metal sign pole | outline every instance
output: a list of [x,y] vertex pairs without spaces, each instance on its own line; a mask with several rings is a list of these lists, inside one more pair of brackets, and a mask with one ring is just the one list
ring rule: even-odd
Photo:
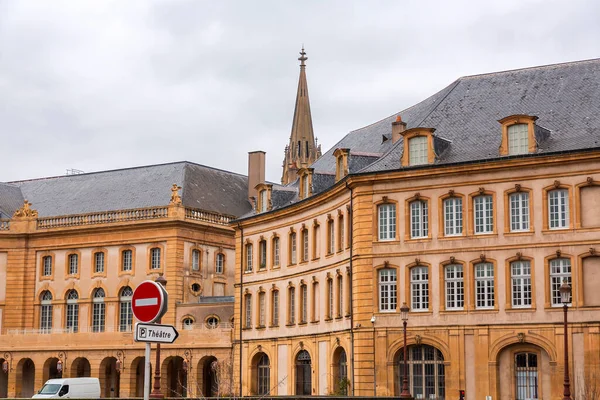
[[147,341],[145,351],[145,363],[144,386],[144,400],[149,400],[150,388],[150,369],[151,363],[150,359],[151,353],[151,343]]

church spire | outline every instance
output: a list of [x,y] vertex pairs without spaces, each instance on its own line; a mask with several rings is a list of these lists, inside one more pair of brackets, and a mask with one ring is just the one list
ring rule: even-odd
[[315,161],[321,154],[320,146],[317,146],[314,136],[306,75],[306,53],[303,46],[298,59],[300,62],[300,73],[297,92],[293,122],[289,144],[286,148],[283,166],[282,184],[288,184],[297,180],[297,170],[307,167]]

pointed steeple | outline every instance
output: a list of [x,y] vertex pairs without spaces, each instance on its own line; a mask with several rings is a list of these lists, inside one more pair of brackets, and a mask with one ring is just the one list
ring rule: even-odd
[[300,62],[300,73],[297,92],[293,122],[289,144],[286,148],[283,166],[282,184],[287,184],[293,182],[297,179],[297,171],[302,168],[307,167],[315,161],[321,154],[320,146],[317,146],[314,135],[310,107],[306,74],[306,53],[303,46],[298,59]]

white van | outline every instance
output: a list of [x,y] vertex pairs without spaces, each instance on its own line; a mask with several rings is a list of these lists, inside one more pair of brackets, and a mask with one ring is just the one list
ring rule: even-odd
[[65,378],[63,379],[51,379],[47,381],[37,394],[36,394],[31,398],[96,398],[96,399],[100,398],[100,384],[98,378]]

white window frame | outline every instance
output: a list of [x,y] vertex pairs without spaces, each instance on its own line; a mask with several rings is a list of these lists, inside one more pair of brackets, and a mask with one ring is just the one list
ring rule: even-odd
[[342,216],[338,218],[338,231],[339,229],[338,251],[342,251],[344,248],[344,217]]
[[552,307],[562,307],[563,305],[559,289],[565,279],[566,279],[568,284],[571,285],[572,270],[571,261],[569,258],[556,258],[549,261],[550,282],[550,291]]
[[50,291],[47,290],[42,293],[41,298],[40,323],[40,329],[41,333],[51,333],[53,326],[53,314],[52,295]]
[[274,290],[272,293],[272,325],[275,326],[279,326],[279,290]]
[[548,195],[548,225],[549,229],[568,229],[570,224],[569,217],[569,189],[558,188],[560,189],[549,190]]
[[379,312],[395,312],[397,307],[397,271],[393,268],[383,268],[378,271],[379,291]]
[[250,244],[246,244],[246,267],[245,272],[252,272],[253,270],[253,247],[252,243],[248,243]]
[[225,258],[223,253],[217,253],[216,257],[215,272],[215,273],[219,274],[223,274],[224,268],[224,260]]
[[517,192],[509,194],[509,198],[510,232],[525,232],[530,231],[530,203],[529,192],[520,191],[522,192]]
[[291,324],[295,324],[296,310],[295,287],[290,287],[288,291],[289,308],[288,313],[288,323]]
[[511,304],[513,308],[531,308],[533,296],[532,290],[531,263],[527,260],[520,260],[518,261],[514,261],[510,263],[511,283]]
[[259,292],[258,298],[259,302],[259,326],[263,328],[266,324],[266,313],[265,315],[266,309],[265,292]]
[[199,271],[200,269],[200,261],[201,255],[200,250],[196,249],[192,249],[192,270],[195,271]]
[[274,256],[273,265],[275,266],[279,266],[280,264],[280,238],[275,236],[273,244],[274,248]]
[[416,266],[411,268],[410,273],[411,304],[411,311],[416,312],[423,312],[429,310],[429,272],[427,266]]
[[122,251],[122,266],[121,264],[122,271],[132,271],[133,252],[131,249],[127,249]]
[[261,190],[259,195],[260,197],[260,212],[266,212],[267,210],[267,190],[265,189],[266,190]]
[[289,237],[290,237],[290,251],[291,249],[290,258],[290,264],[296,264],[297,262],[297,237],[296,232],[292,232]]
[[338,292],[337,307],[337,315],[338,317],[342,317],[343,311],[343,276],[338,274],[337,279]]
[[104,252],[95,252],[94,255],[94,273],[104,273],[105,267],[105,256]]
[[410,209],[411,239],[427,238],[429,234],[428,227],[429,229],[428,201],[422,200],[415,200],[409,203]]
[[266,269],[267,261],[267,241],[262,239],[259,243],[259,269]]
[[515,124],[508,126],[507,130],[508,148],[508,155],[514,155],[527,154],[529,151],[529,141],[528,124]]
[[45,276],[51,276],[52,274],[52,256],[45,256],[43,257],[42,258],[42,275]]
[[306,263],[309,259],[309,238],[308,229],[304,229],[302,232],[303,248],[303,252],[302,261]]
[[333,254],[335,251],[335,223],[333,219],[329,220],[328,221],[328,233],[329,237],[328,238],[328,254]]
[[303,197],[304,199],[308,197],[309,197],[309,186],[308,181],[309,183],[308,174],[306,174],[302,177],[303,187]]
[[396,204],[392,203],[384,203],[386,204],[381,204],[377,207],[378,221],[378,237],[379,241],[392,241],[396,239]]
[[416,136],[408,139],[409,155],[409,165],[412,166],[428,164],[428,136]]
[[128,286],[121,289],[119,300],[119,331],[124,332],[131,332],[132,329],[133,319],[131,304],[133,293],[132,288]]
[[477,195],[473,198],[474,234],[490,234],[494,232],[493,203],[493,197],[491,194]]
[[252,326],[252,295],[250,294],[246,294],[245,297],[245,328],[251,328]]
[[67,294],[67,298],[66,300],[67,306],[66,310],[65,327],[68,331],[77,332],[79,324],[79,308],[78,301],[79,297],[77,291],[72,289]]
[[301,307],[300,319],[300,323],[306,323],[308,319],[308,290],[307,285],[301,285],[300,289],[301,301],[300,303]]
[[327,280],[328,290],[328,318],[331,319],[334,317],[334,292],[333,279],[331,278]]
[[474,264],[475,284],[475,309],[493,309],[495,305],[494,267],[492,263],[486,262]]
[[105,291],[101,288],[99,288],[94,291],[94,295],[92,301],[93,306],[92,309],[92,332],[97,333],[105,331],[105,318],[106,314],[105,301]]
[[444,266],[445,284],[445,288],[446,310],[464,310],[464,305],[465,292],[464,283],[464,267],[460,264],[452,264]]
[[71,253],[73,254],[69,254],[68,258],[69,262],[69,275],[74,275],[78,274],[79,255],[75,253]]
[[152,248],[150,252],[151,252],[150,269],[155,270],[157,270],[161,268],[161,248],[157,247],[153,247],[155,248]]
[[463,233],[463,199],[460,197],[450,197],[443,200],[444,212],[444,236],[461,236]]

